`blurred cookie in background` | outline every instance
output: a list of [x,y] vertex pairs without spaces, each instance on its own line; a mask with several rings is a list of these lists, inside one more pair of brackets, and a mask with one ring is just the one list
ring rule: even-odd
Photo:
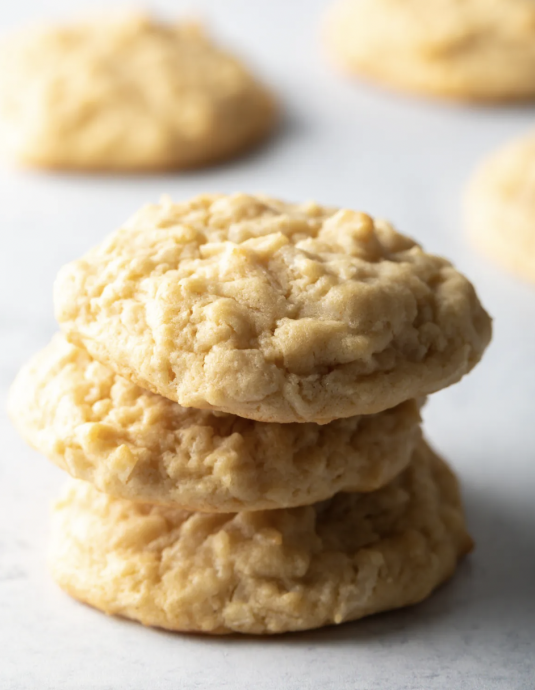
[[535,131],[529,135],[510,143],[493,154],[482,163],[470,183],[466,197],[466,219],[467,227],[474,244],[492,259],[517,275],[527,280],[535,282]]
[[339,0],[332,8],[327,18],[326,35],[331,52],[339,64],[349,71],[397,89],[429,95],[474,101],[505,101],[535,98],[535,3],[530,0],[387,0]]
[[6,39],[0,51],[0,145],[8,156],[23,164],[47,168],[122,171],[177,169],[207,165],[237,155],[269,134],[277,119],[274,99],[241,62],[214,44],[199,26],[187,23],[163,23],[141,14],[123,14],[78,24],[30,29]]

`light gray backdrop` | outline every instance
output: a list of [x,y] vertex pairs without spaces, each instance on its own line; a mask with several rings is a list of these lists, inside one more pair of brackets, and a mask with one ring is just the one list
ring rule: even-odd
[[[463,564],[454,580],[421,606],[336,628],[272,639],[213,639],[173,635],[107,617],[69,599],[50,581],[45,565],[48,508],[63,475],[20,441],[2,411],[0,423],[0,687],[8,689],[150,690],[349,689],[376,690],[531,689],[535,688],[535,362],[535,290],[494,268],[472,250],[463,235],[460,206],[464,184],[480,157],[505,140],[535,126],[535,107],[486,109],[423,101],[388,93],[345,80],[329,67],[320,48],[319,23],[326,2],[318,0],[206,0],[188,4],[211,22],[215,35],[246,56],[276,89],[285,108],[285,125],[271,143],[248,158],[203,172],[160,176],[104,177],[0,170],[0,392],[3,410],[9,384],[21,363],[55,332],[50,288],[58,268],[97,242],[143,204],[167,193],[178,200],[203,191],[261,191],[292,200],[310,199],[360,209],[392,219],[401,230],[419,239],[431,251],[448,256],[473,279],[487,308],[495,318],[495,339],[481,366],[461,384],[433,396],[425,411],[426,428],[434,445],[448,457],[462,477],[470,525],[478,548]],[[35,0],[0,3],[0,25],[3,31],[39,17],[69,17],[89,8],[70,0],[43,3]],[[178,14],[188,3],[158,2],[159,9]]]

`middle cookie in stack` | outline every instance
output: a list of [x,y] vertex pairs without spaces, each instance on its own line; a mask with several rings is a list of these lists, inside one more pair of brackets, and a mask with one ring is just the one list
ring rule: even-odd
[[372,491],[383,486],[407,466],[420,436],[418,405],[413,399],[381,413],[338,420],[322,426],[312,423],[269,424],[245,419],[232,415],[188,408],[140,388],[93,359],[87,352],[69,343],[59,333],[44,351],[35,356],[19,374],[11,394],[11,406],[17,425],[28,442],[73,476],[93,483],[100,490],[123,498],[208,512],[234,512],[306,505],[329,498],[339,491]]
[[117,498],[105,497],[80,481],[68,490],[56,510],[52,557],[54,576],[69,593],[102,609],[172,629],[269,633],[316,627],[419,601],[453,572],[457,559],[470,548],[456,481],[448,468],[420,439],[418,400],[458,380],[478,362],[490,338],[490,322],[470,283],[445,260],[426,254],[411,240],[364,214],[238,194],[231,196],[203,196],[181,204],[166,202],[145,208],[103,244],[63,269],[56,284],[56,311],[65,336],[59,336],[20,373],[11,394],[11,412],[24,436],[65,470]]

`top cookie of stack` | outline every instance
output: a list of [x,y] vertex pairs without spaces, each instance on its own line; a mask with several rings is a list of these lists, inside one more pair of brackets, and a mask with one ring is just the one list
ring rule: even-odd
[[461,379],[479,360],[490,338],[490,321],[469,281],[443,259],[426,253],[412,240],[396,232],[387,222],[375,220],[365,214],[307,204],[289,204],[261,196],[235,195],[202,195],[188,202],[148,205],[98,247],[62,269],[55,284],[56,315],[67,338],[124,377],[183,406],[224,412],[259,421],[327,423],[335,419],[380,412],[407,400],[430,394]]

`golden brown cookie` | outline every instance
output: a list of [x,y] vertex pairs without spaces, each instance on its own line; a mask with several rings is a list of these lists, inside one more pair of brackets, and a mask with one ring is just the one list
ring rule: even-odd
[[201,166],[234,156],[267,135],[275,124],[276,112],[273,98],[240,61],[215,45],[198,26],[184,23],[164,23],[140,14],[127,14],[66,26],[48,26],[22,32],[5,42],[0,52],[0,143],[8,155],[25,164],[41,167],[133,171]]
[[535,135],[531,134],[507,145],[486,159],[479,168],[469,186],[466,201],[467,228],[475,246],[494,260],[522,278],[535,283]]
[[472,542],[466,531],[457,482],[447,465],[422,443],[408,469],[386,487],[370,494],[340,494],[325,502],[302,508],[230,514],[191,513],[136,503],[99,493],[92,485],[72,479],[54,510],[50,559],[53,577],[69,594],[104,611],[168,629],[219,634],[232,632],[267,634],[320,627],[419,602],[452,574],[459,558],[471,549]]
[[182,203],[163,202],[145,207],[99,246],[62,269],[55,284],[56,315],[68,339],[123,376],[186,407],[217,410],[261,421],[326,423],[338,418],[375,413],[433,392],[457,381],[478,362],[492,334],[489,320],[468,280],[443,259],[424,252],[414,241],[396,232],[388,223],[354,211],[325,208],[313,203],[289,204],[265,196],[233,195],[204,195]]
[[351,72],[397,89],[467,100],[496,101],[531,99],[535,98],[535,4],[529,0],[362,0],[342,0],[335,3],[327,19],[327,39],[332,53],[340,64]]
[[9,403],[10,413],[22,436],[34,447],[75,477],[92,482],[99,489],[116,496],[186,509],[213,512],[229,512],[287,507],[315,503],[343,490],[372,491],[386,484],[408,464],[420,437],[419,410],[416,401],[409,401],[382,413],[334,421],[327,425],[305,424],[265,424],[222,413],[185,408],[165,398],[142,389],[117,375],[58,334],[45,350],[35,356],[21,371],[11,389]]

